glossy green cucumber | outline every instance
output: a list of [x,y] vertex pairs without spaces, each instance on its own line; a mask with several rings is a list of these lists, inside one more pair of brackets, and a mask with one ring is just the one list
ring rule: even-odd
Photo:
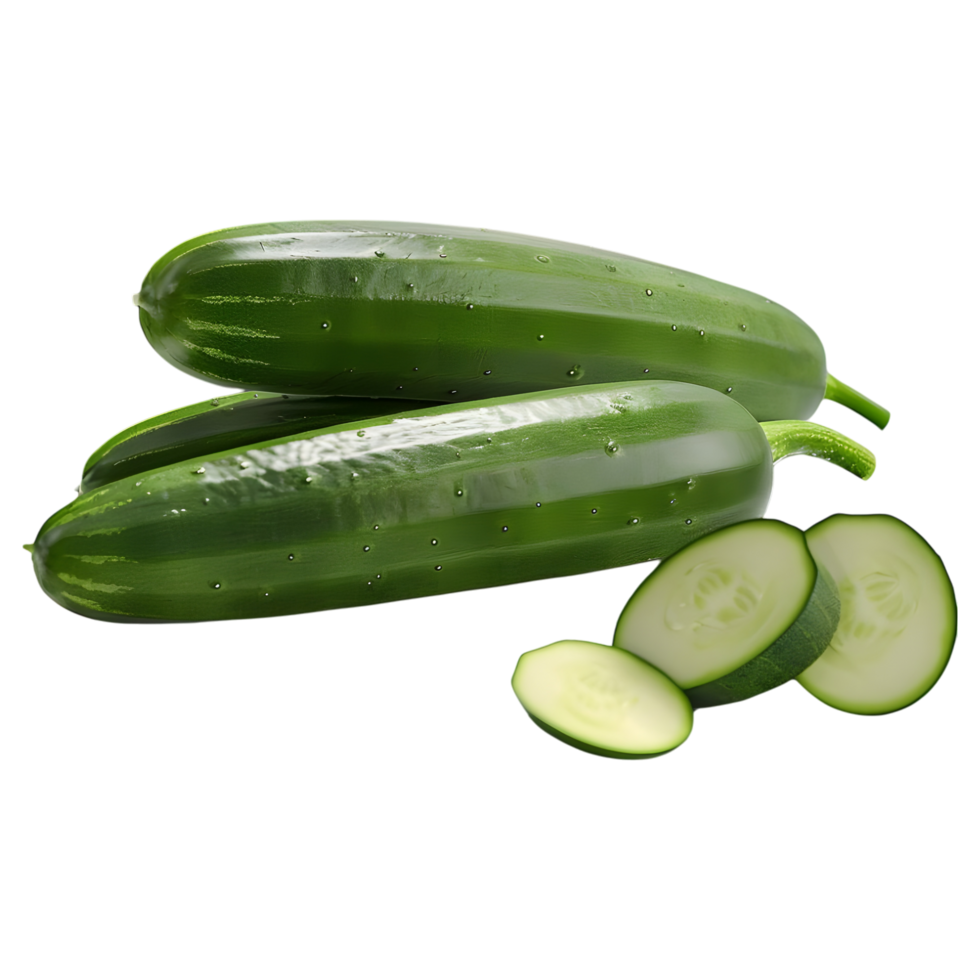
[[340,424],[426,407],[425,403],[400,399],[381,399],[334,396],[281,395],[264,392],[245,392],[215,398],[154,417],[129,428],[104,443],[86,462],[79,489],[85,492],[119,479],[202,455],[225,452],[240,446]]
[[[773,457],[796,451],[785,431],[774,455],[764,427],[732,398],[705,388],[675,382],[637,382],[548,391],[417,410],[242,447],[229,454],[207,455],[113,482],[79,497],[45,522],[32,549],[36,573],[43,588],[54,600],[79,613],[107,620],[205,620],[277,615],[407,598],[585,572],[663,557],[718,527],[763,514],[770,494]],[[798,422],[808,454],[819,454],[821,432],[827,442],[822,454],[866,477],[874,464],[866,450],[812,423]]]
[[295,222],[233,228],[192,239],[163,256],[150,270],[136,299],[145,336],[162,356],[187,373],[230,386],[285,392],[414,398],[435,401],[466,401],[561,387],[660,378],[699,384],[730,394],[760,420],[807,419],[825,396],[842,402],[883,427],[889,412],[827,374],[823,347],[817,335],[796,314],[758,295],[677,269],[614,253],[540,238],[482,230],[399,223]]

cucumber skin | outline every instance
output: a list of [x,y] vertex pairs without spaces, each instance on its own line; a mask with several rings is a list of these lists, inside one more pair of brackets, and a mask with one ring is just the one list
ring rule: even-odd
[[219,459],[204,456],[113,483],[79,497],[44,523],[32,555],[39,582],[49,596],[74,612],[108,621],[194,621],[279,615],[395,600],[598,570],[666,556],[703,533],[763,513],[771,490],[771,452],[761,428],[735,400],[702,388],[673,382],[639,382],[495,399],[468,406],[442,406],[321,430],[304,439],[268,440]]
[[463,401],[583,384],[666,377],[729,392],[760,420],[809,419],[825,394],[827,379],[824,351],[817,335],[792,312],[755,294],[696,275],[616,253],[538,238],[483,230],[400,223],[294,222],[240,227],[197,237],[169,252],[152,267],[137,299],[143,331],[158,353],[183,371],[220,384],[280,392],[405,397],[435,401]]
[[149,419],[114,436],[91,455],[85,466],[79,489],[84,493],[116,480],[199,456],[227,451],[250,443],[424,407],[428,404],[400,399],[350,398],[339,396],[296,396],[245,392],[204,401]]

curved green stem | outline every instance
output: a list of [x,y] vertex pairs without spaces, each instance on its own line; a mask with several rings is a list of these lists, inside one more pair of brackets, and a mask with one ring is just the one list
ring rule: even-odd
[[861,415],[883,430],[890,419],[890,411],[828,374],[824,398],[838,402]]
[[852,472],[866,481],[875,470],[875,457],[869,450],[832,429],[811,422],[786,420],[760,423],[770,445],[774,462],[786,456],[804,454],[824,459]]

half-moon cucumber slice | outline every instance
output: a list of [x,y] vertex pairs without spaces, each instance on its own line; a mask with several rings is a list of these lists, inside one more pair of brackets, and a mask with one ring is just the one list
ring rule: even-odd
[[836,515],[823,520],[806,531],[807,546],[837,584],[842,604],[841,620],[826,652],[796,679],[803,687],[820,700],[843,711],[869,715],[884,714],[904,708],[922,697],[938,680],[950,658],[956,635],[957,609],[952,583],[939,556],[917,532],[895,517],[887,515]]
[[534,722],[551,735],[583,751],[615,758],[648,758],[668,752],[686,740],[692,728],[692,707],[682,691],[665,675],[640,658],[624,650],[585,641],[563,640],[521,655],[511,682],[517,697]]
[[805,536],[799,529],[778,521],[760,519],[729,526],[702,537],[661,563],[634,593],[621,614],[614,636],[614,645],[633,652],[661,670],[683,689],[695,708],[734,702],[760,694],[796,677],[825,651],[838,625],[841,607],[833,581],[820,570],[807,548]]

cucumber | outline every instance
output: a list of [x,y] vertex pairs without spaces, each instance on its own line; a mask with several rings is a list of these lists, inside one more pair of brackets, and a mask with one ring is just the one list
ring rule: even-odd
[[803,531],[775,520],[752,520],[719,530],[691,544],[662,563],[636,590],[621,614],[614,635],[614,645],[633,652],[663,671],[683,689],[695,708],[730,703],[760,694],[796,677],[825,651],[840,620],[840,601],[833,580],[823,573],[808,551]]
[[731,395],[760,420],[807,419],[825,396],[840,401],[884,428],[889,412],[827,374],[823,346],[809,326],[788,310],[753,293],[680,270],[615,253],[539,238],[483,230],[400,223],[295,222],[238,227],[194,238],[163,256],[150,270],[136,299],[146,338],[165,359],[186,372],[220,384],[275,392],[400,397],[438,401],[466,401],[568,386],[662,378],[700,384]]
[[79,488],[84,493],[112,481],[202,455],[224,452],[243,445],[344,423],[425,407],[417,401],[393,399],[280,395],[263,392],[245,392],[211,399],[149,419],[125,430],[104,443],[86,462]]
[[628,759],[650,758],[672,750],[686,740],[693,726],[692,706],[681,690],[667,676],[637,656],[620,649],[589,642],[565,640],[525,653],[520,657],[512,679],[512,688],[532,720],[549,734],[577,748],[603,756]]
[[[771,451],[765,427],[729,397],[698,386],[662,381],[560,389],[460,405],[436,406],[252,444],[225,455],[201,456],[107,484],[79,497],[44,523],[33,548],[34,567],[43,589],[57,602],[84,615],[107,620],[207,620],[277,615],[379,602],[579,573],[663,557],[716,528],[763,514],[770,494],[773,458],[795,451],[785,430],[780,433],[778,454]],[[800,445],[866,477],[874,463],[868,451],[813,423],[799,422]]]
[[805,533],[810,550],[838,585],[842,604],[841,621],[825,653],[795,679],[809,692],[828,705],[850,713],[876,715],[901,710],[921,698],[939,679],[951,656],[957,630],[957,607],[952,583],[939,556],[917,532],[892,515],[835,515],[817,523]]

